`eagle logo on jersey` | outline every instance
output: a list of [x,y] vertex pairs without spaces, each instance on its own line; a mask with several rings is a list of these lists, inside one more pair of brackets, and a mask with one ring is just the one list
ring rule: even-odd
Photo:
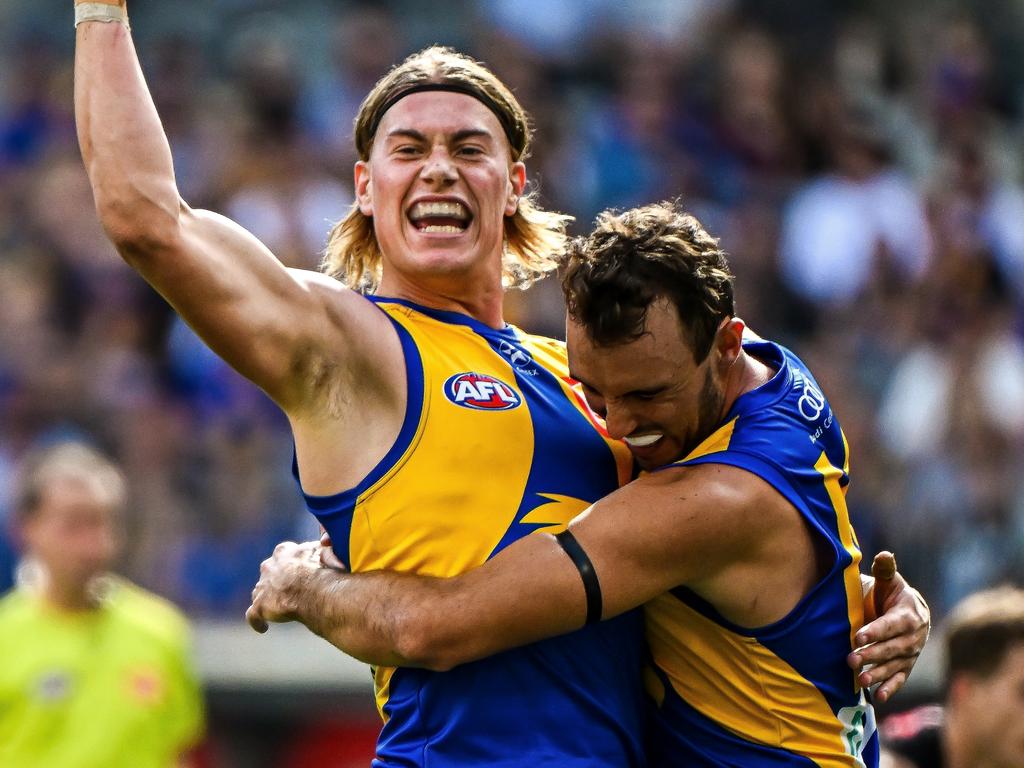
[[462,407],[478,410],[510,410],[520,405],[522,401],[520,395],[511,387],[498,379],[486,374],[470,372],[462,372],[449,377],[444,385],[445,396],[451,402]]

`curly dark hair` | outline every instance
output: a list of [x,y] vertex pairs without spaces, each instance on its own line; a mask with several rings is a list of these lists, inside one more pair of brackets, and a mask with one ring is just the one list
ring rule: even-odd
[[674,304],[685,331],[690,334],[695,361],[699,364],[709,354],[719,323],[734,313],[733,280],[725,254],[696,218],[682,210],[676,201],[667,201],[621,212],[606,211],[598,216],[596,228],[588,237],[575,239],[567,250],[562,286],[570,318],[583,325],[592,339],[600,345],[616,345],[635,340],[644,334],[648,307],[659,298],[666,298]]

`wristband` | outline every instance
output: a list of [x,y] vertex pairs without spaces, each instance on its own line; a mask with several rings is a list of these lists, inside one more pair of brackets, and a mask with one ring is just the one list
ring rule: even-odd
[[74,25],[76,29],[82,23],[88,21],[96,21],[108,23],[115,22],[122,24],[126,29],[130,29],[126,8],[120,3],[105,2],[100,0],[96,2],[84,2],[75,4],[75,18]]

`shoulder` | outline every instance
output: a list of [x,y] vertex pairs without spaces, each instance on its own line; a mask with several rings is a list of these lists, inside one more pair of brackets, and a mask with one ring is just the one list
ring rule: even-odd
[[637,497],[635,506],[646,508],[663,507],[667,509],[679,534],[699,543],[706,553],[716,552],[727,559],[736,556],[744,557],[754,548],[760,547],[767,537],[789,529],[793,518],[793,507],[763,475],[748,467],[716,462],[712,456],[706,463],[687,465],[674,465],[642,477],[630,484],[646,489],[644,495]]
[[554,356],[562,359],[566,359],[566,346],[565,342],[550,337],[526,333],[517,327],[513,326],[521,343],[533,350]]
[[110,608],[120,623],[146,637],[171,647],[186,647],[190,638],[190,627],[184,614],[171,602],[125,580],[117,580],[115,591],[110,601]]
[[308,295],[313,305],[322,307],[330,318],[346,323],[363,322],[387,325],[387,319],[384,313],[377,309],[373,302],[358,292],[353,290],[337,279],[321,272],[292,268],[288,270],[292,278]]
[[9,628],[12,622],[21,622],[27,620],[32,613],[32,604],[23,590],[16,587],[0,597],[0,627]]
[[764,521],[772,517],[771,513],[777,506],[778,495],[762,477],[746,469],[729,464],[712,462],[690,465],[672,465],[640,477],[624,489],[633,492],[636,505],[664,509],[675,518],[680,526],[693,534],[700,530],[717,539],[740,542],[756,534],[759,526],[750,524],[753,519]]

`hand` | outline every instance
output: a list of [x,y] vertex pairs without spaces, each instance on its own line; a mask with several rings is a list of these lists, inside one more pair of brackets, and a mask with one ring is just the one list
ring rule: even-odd
[[[903,686],[926,643],[930,628],[930,610],[920,593],[909,585],[897,571],[894,556],[889,552],[881,552],[873,559],[872,568],[874,583],[865,598],[865,625],[855,635],[856,650],[847,657],[850,667],[859,673],[858,682],[863,688],[879,684],[874,696],[880,702],[885,702]],[[870,670],[861,668],[870,664]]]
[[323,567],[343,572],[347,572],[347,568],[343,562],[338,558],[333,549],[330,534],[323,532],[320,539],[320,562]]
[[317,571],[321,570],[321,546],[319,542],[312,541],[299,544],[292,542],[283,542],[277,545],[271,557],[263,561],[260,567],[260,577],[252,592],[252,603],[246,612],[246,620],[253,629],[261,633],[267,632],[270,622],[283,622],[296,620],[302,585]]

